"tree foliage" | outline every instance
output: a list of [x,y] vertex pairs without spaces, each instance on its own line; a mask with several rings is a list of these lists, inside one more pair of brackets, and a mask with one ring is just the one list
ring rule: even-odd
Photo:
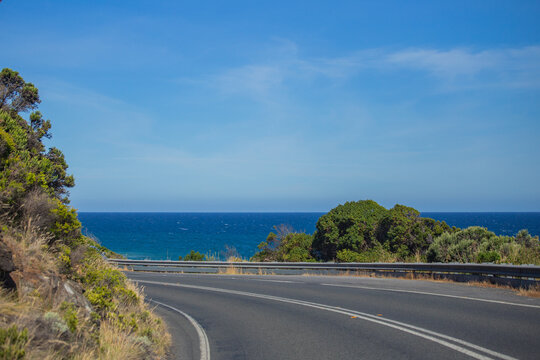
[[198,252],[196,252],[193,250],[191,250],[190,253],[186,254],[183,259],[181,258],[183,257],[179,256],[179,260],[190,261],[204,261],[205,259],[205,255]]
[[289,226],[283,224],[278,226],[273,226],[277,233],[271,232],[268,236],[266,240],[258,245],[259,251],[250,259],[253,261],[269,261],[292,262],[305,262],[316,261],[311,253],[313,239],[311,235],[301,232],[296,232]]
[[448,262],[477,263],[492,262],[496,263],[529,264],[540,264],[540,245],[538,236],[532,237],[527,230],[521,230],[515,237],[509,236],[498,236],[485,228],[479,227],[471,227],[452,233],[446,232],[436,238],[427,251],[427,260],[431,262]]
[[451,231],[451,228],[444,222],[436,221],[432,219],[420,217],[420,213],[416,209],[402,205],[396,204],[392,209],[388,210],[382,218],[377,226],[377,239],[380,244],[389,251],[396,254],[401,258],[405,258],[417,252],[423,252],[435,238],[445,232]]
[[338,206],[319,218],[314,235],[296,233],[290,227],[283,225],[275,227],[276,232],[271,232],[265,241],[259,244],[259,251],[252,257],[251,261],[327,261],[350,262],[393,262],[397,261],[416,262],[488,262],[522,264],[540,264],[540,245],[538,236],[533,237],[525,230],[521,230],[515,237],[505,236],[498,236],[484,228],[472,227],[463,230],[449,226],[444,222],[422,217],[416,209],[398,204],[388,210],[371,200],[349,202]]
[[422,218],[419,212],[413,208],[397,204],[392,209],[388,210],[371,200],[365,200],[356,202],[348,202],[333,209],[318,220],[314,236],[313,247],[314,254],[321,260],[356,261],[373,261],[393,258],[399,260],[404,260],[417,254],[423,254],[433,239],[446,231],[454,231],[446,223],[427,218]]
[[[38,358],[44,354],[57,358],[119,358],[123,356],[133,358],[164,358],[167,341],[167,334],[160,320],[153,315],[124,275],[105,261],[102,255],[112,256],[116,255],[82,234],[76,211],[68,205],[68,189],[74,185],[74,178],[66,172],[68,167],[62,152],[55,148],[46,149],[43,139],[50,138],[51,123],[39,111],[21,115],[25,111],[36,109],[39,102],[38,90],[31,84],[26,83],[18,73],[5,68],[0,74],[0,243],[12,254],[18,254],[12,259],[16,265],[17,279],[12,279],[10,273],[2,270],[2,277],[11,279],[15,288],[25,290],[8,295],[16,301],[17,317],[15,322],[8,313],[2,313],[3,321],[28,324],[21,332],[12,327],[0,334],[0,358]],[[110,355],[109,350],[120,342],[126,345],[121,347],[126,354]],[[103,328],[114,331],[115,337],[100,337]],[[5,290],[0,288],[2,301],[6,301]],[[144,350],[137,339],[145,339]],[[26,341],[39,337],[39,342]],[[71,303],[59,306],[59,301]],[[48,331],[48,326],[60,331]],[[43,318],[48,324],[44,328]]]
[[378,223],[386,213],[386,209],[370,199],[356,202],[348,202],[333,209],[328,213],[320,218],[316,225],[316,232],[314,233],[313,250],[319,259],[326,260],[332,260],[336,258],[337,252],[343,249],[347,249],[358,252],[368,249],[372,243],[376,241],[376,229]]
[[38,90],[32,83],[27,83],[17,72],[7,68],[4,68],[0,73],[0,109],[17,113],[35,109],[41,101],[40,100]]
[[2,218],[11,221],[16,226],[24,226],[30,221],[38,223],[47,231],[54,235],[50,242],[58,240],[71,241],[79,237],[81,224],[77,219],[75,210],[68,206],[68,188],[74,186],[74,177],[66,172],[68,167],[62,152],[54,147],[47,150],[42,139],[51,137],[50,132],[51,124],[50,120],[45,120],[39,111],[31,112],[27,121],[18,113],[36,108],[40,102],[37,88],[32,83],[26,83],[19,73],[10,69],[3,69],[0,73],[0,205],[2,209]]

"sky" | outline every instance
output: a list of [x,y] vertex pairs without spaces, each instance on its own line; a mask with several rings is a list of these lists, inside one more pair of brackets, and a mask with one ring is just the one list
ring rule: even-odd
[[122,1],[5,0],[0,3],[0,67],[12,68],[38,87],[42,101],[39,110],[53,122],[53,138],[46,145],[61,148],[77,183],[71,191],[71,204],[81,211],[327,211],[346,201],[372,199],[388,208],[399,202],[422,211],[540,211],[540,1],[292,1]]

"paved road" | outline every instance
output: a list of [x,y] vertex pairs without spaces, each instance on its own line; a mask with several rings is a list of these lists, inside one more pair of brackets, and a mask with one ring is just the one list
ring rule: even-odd
[[[540,299],[521,297],[508,290],[472,287],[460,284],[390,279],[311,276],[243,276],[145,273],[127,272],[128,277],[143,285],[148,298],[158,304],[157,310],[169,324],[175,344],[173,358],[198,358],[206,353],[213,359],[389,359],[399,358],[420,359],[538,359],[540,352]],[[209,348],[204,347],[203,335],[207,336]]]

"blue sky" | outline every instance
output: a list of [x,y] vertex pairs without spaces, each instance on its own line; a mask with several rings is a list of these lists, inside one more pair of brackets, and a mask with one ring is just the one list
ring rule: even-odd
[[326,211],[345,201],[373,199],[387,207],[400,203],[425,211],[540,211],[540,1],[266,1],[26,1],[5,0],[0,3],[0,66],[13,68],[38,87],[43,101],[39,109],[53,122],[53,139],[48,143],[63,150],[78,185],[71,191],[72,205],[82,211]]

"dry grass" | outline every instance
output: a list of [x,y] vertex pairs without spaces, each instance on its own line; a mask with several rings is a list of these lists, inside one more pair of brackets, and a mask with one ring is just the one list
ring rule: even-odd
[[[124,288],[128,291],[133,292],[138,300],[134,303],[130,301],[119,301],[117,304],[119,313],[127,315],[130,314],[136,314],[137,332],[133,333],[125,328],[123,331],[124,335],[131,339],[127,346],[130,344],[135,347],[134,353],[138,353],[139,344],[133,341],[133,339],[138,339],[144,342],[152,342],[151,346],[155,354],[160,358],[164,357],[171,344],[171,337],[164,322],[157,316],[153,313],[148,304],[143,301],[144,297],[144,293],[143,288],[126,278]],[[114,269],[116,268],[100,258],[96,260],[101,268],[105,267]],[[108,326],[118,325],[111,322]],[[146,350],[148,350],[149,345],[146,345]],[[103,333],[104,337],[109,333]],[[108,359],[108,357],[103,357],[103,359]],[[130,359],[133,357],[128,357],[125,359]]]
[[[154,344],[154,349],[159,357],[164,357],[171,345],[171,336],[166,325],[158,316],[153,313],[148,304],[142,301],[137,305],[139,312],[149,314],[149,318],[140,325],[150,327],[154,334],[152,337]],[[128,280],[126,286],[127,289],[136,293],[139,299],[144,299],[144,289],[133,282]]]
[[[28,329],[28,342],[25,347],[27,359],[59,359],[70,358],[80,360],[121,360],[130,360],[156,358],[151,355],[151,346],[157,358],[164,358],[170,345],[170,336],[163,322],[148,310],[148,319],[138,321],[140,327],[151,324],[154,332],[151,343],[149,339],[120,326],[114,321],[103,320],[98,327],[88,318],[79,317],[79,324],[76,332],[68,338],[72,340],[62,340],[53,333],[43,333],[40,323],[44,309],[38,307],[43,304],[18,301],[10,294],[4,291],[0,292],[0,328],[7,328],[14,325],[20,330]],[[47,311],[60,314],[61,310],[58,306]],[[139,291],[134,286],[130,284],[130,290]],[[142,308],[147,309],[146,305],[142,303]]]
[[[28,341],[25,346],[26,358],[35,359],[56,359],[71,358],[84,360],[89,359],[138,359],[165,358],[171,342],[170,336],[163,321],[155,315],[143,301],[142,291],[130,281],[125,281],[124,287],[126,291],[134,293],[139,300],[135,302],[121,296],[116,297],[118,316],[110,319],[106,317],[97,323],[78,309],[74,308],[77,320],[76,330],[61,334],[43,328],[43,320],[46,313],[53,313],[59,316],[60,322],[64,322],[65,309],[61,308],[61,304],[54,305],[53,300],[54,295],[47,284],[27,293],[11,292],[0,289],[0,328],[8,328],[14,325],[21,331],[26,328],[28,332]],[[31,278],[36,275],[43,276],[53,276],[63,280],[67,275],[62,275],[55,255],[47,250],[48,237],[43,235],[29,222],[21,232],[3,232],[1,241],[6,244],[13,254],[13,260],[18,270],[12,274],[24,278]],[[99,257],[94,260],[88,260],[88,266],[102,271],[111,266]],[[136,326],[119,321],[121,315],[128,319],[135,318]],[[83,275],[85,268],[77,265],[78,275]]]
[[517,293],[522,296],[526,296],[531,297],[540,298],[540,285],[537,285],[524,290],[523,288],[518,290]]
[[242,258],[238,256],[230,256],[225,260],[228,262],[247,262],[247,260]]
[[262,268],[258,268],[257,275],[276,275],[275,272],[274,272],[270,270],[263,270]]
[[145,354],[145,351],[142,344],[137,343],[133,341],[132,337],[128,336],[125,332],[119,330],[117,326],[104,322],[100,326],[99,340],[100,346],[100,359],[107,359],[114,360],[118,359],[131,360],[131,359],[135,360],[143,358]]
[[221,268],[218,269],[218,274],[227,275],[244,275],[243,270],[240,268],[232,266],[229,266],[223,269]]
[[48,235],[43,235],[38,232],[36,228],[32,227],[30,221],[28,225],[19,236],[7,233],[3,234],[2,240],[11,250],[13,254],[13,260],[18,269],[33,269],[37,271],[52,271],[56,270],[56,264],[53,256],[46,250],[46,245],[50,239]]
[[117,360],[121,359],[126,360],[135,360],[144,358],[146,352],[142,344],[134,342],[133,339],[124,332],[118,329],[118,327],[108,322],[102,322],[100,326],[99,339],[100,349],[87,349],[79,354],[75,358],[80,360],[84,359]]
[[[25,328],[28,332],[28,341],[24,347],[26,354],[26,358],[33,359],[56,359],[60,358],[58,351],[52,348],[60,349],[65,354],[75,349],[76,345],[70,345],[68,342],[58,339],[54,333],[44,333],[40,327],[42,316],[44,312],[44,303],[32,298],[29,302],[27,297],[19,300],[15,294],[1,290],[0,293],[0,328],[8,328],[15,326],[20,332]],[[58,307],[47,310],[53,312],[59,312]]]
[[1,311],[0,314],[0,319],[6,319],[4,318],[15,316],[24,313],[27,309],[27,305],[17,302],[14,294],[10,293],[5,290],[0,288],[0,307]]

